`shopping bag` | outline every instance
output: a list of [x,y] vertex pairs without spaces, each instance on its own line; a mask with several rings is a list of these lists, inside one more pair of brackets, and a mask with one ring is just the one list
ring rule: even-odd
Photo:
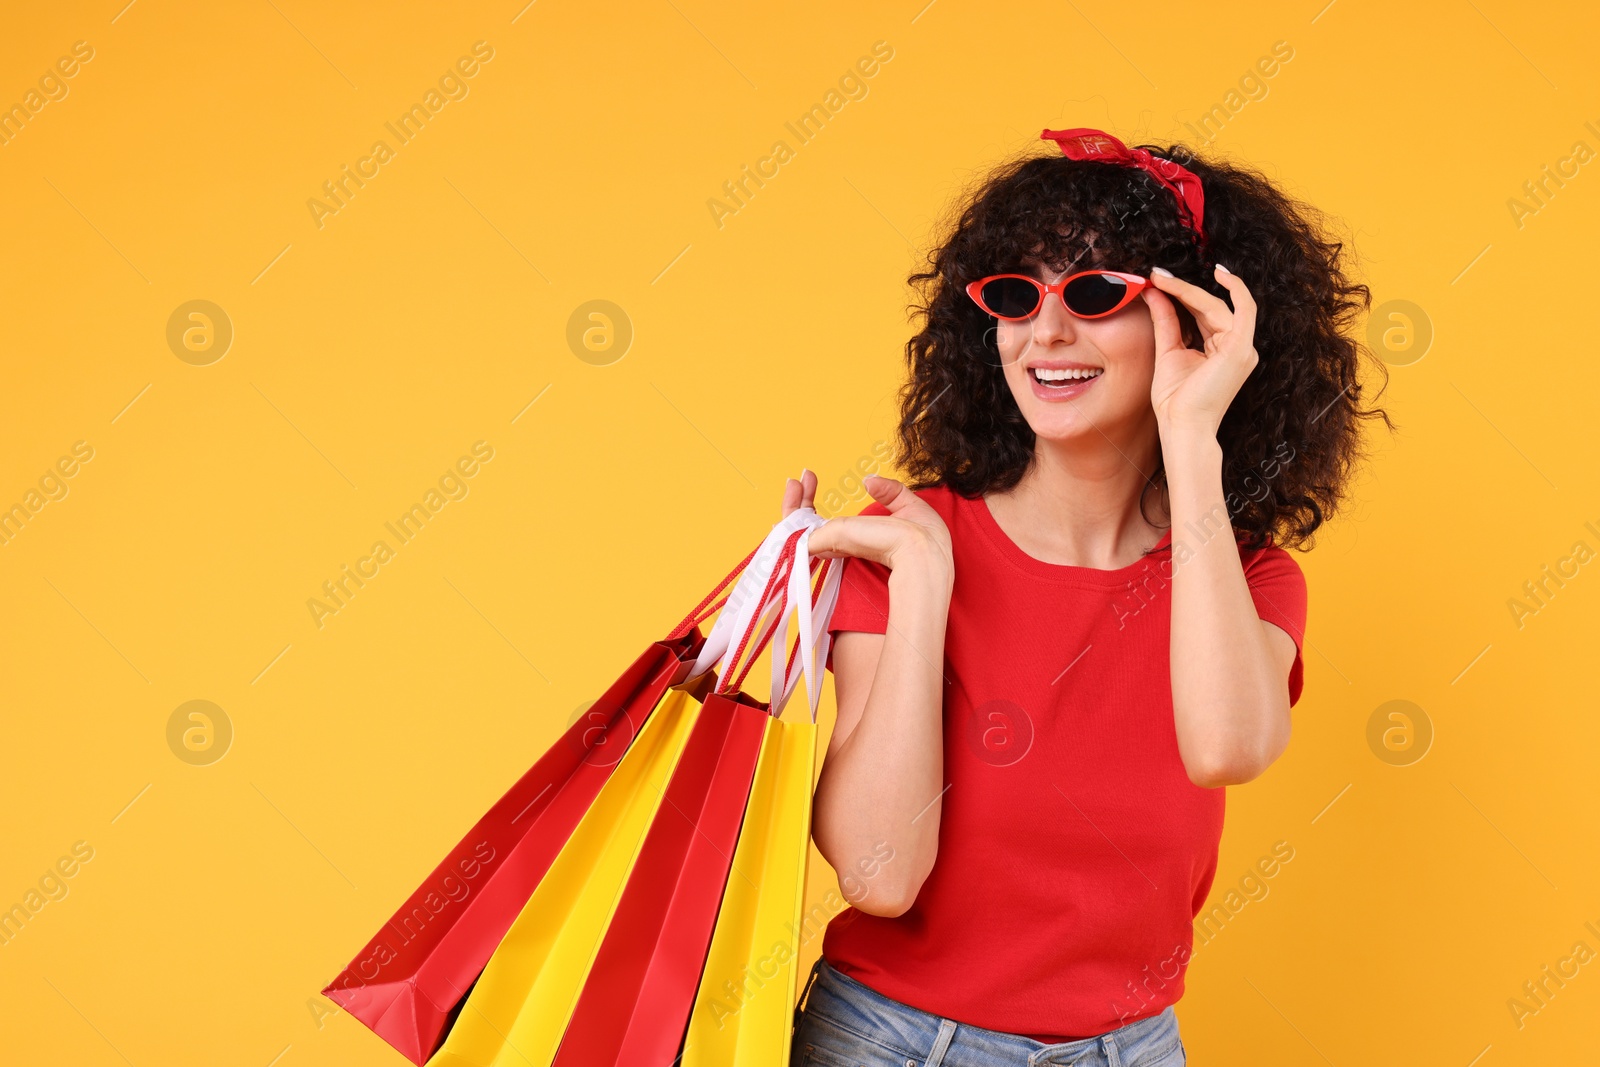
[[[778,618],[787,619],[791,577],[800,530],[790,535],[759,600],[775,605],[768,613],[735,612],[730,630],[737,633],[745,615],[763,614],[747,621],[739,644],[729,650],[718,689],[706,698],[687,749],[678,766],[584,984],[554,1060],[555,1067],[614,1067],[673,1063],[676,1058],[701,976],[769,723],[791,693],[795,679],[774,674],[774,702],[758,702],[738,690],[744,676],[767,643],[776,636],[776,650],[784,646],[784,627],[773,628]],[[743,671],[732,670],[737,657],[745,660]],[[775,652],[774,665],[785,662]]]
[[712,693],[702,705],[690,741],[674,773],[574,1008],[554,1061],[555,1067],[607,1067],[621,1063],[670,1065],[676,1056],[717,916],[769,716],[764,707]]
[[416,1064],[423,1064],[438,1046],[473,983],[625,753],[673,686],[694,685],[697,698],[709,687],[712,677],[687,677],[704,642],[699,626],[723,602],[712,603],[752,560],[754,552],[731,571],[665,639],[652,643],[478,822],[323,993]]
[[[739,693],[736,686],[687,711],[689,741],[646,747],[643,733],[495,952],[429,1067],[473,1067],[569,1064],[671,1063],[680,1046],[748,801],[771,727],[770,706]],[[783,612],[772,612],[790,593],[777,578],[817,519],[809,508],[780,524],[751,557],[690,674],[722,655],[725,680],[732,662],[746,653],[752,662],[775,631],[782,635]],[[795,683],[775,650],[775,676],[780,707]],[[805,589],[811,572],[808,560],[790,586]],[[812,659],[801,666],[812,693]],[[807,594],[802,616],[813,606]]]
[[827,560],[814,617],[805,582],[806,536],[801,537],[790,597],[799,607],[801,652],[811,712],[809,721],[769,720],[733,863],[736,876],[729,877],[682,1049],[681,1067],[756,1067],[789,1063],[801,927],[809,850],[811,812],[817,753],[816,713],[829,639],[827,622],[836,602],[843,560]]
[[788,1064],[810,829],[811,796],[816,754],[816,724],[769,719],[733,866],[736,874],[729,878],[684,1043],[681,1067],[753,1067]]
[[462,1067],[493,1064],[550,1064],[599,939],[609,922],[621,890],[701,707],[682,690],[674,690],[640,733],[486,965],[428,1067]]

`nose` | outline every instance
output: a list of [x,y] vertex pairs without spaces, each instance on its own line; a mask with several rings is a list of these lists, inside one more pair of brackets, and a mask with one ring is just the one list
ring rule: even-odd
[[1037,344],[1046,346],[1058,340],[1070,344],[1075,340],[1077,319],[1067,311],[1060,296],[1054,292],[1046,295],[1039,310],[1028,323],[1031,329],[1032,340]]

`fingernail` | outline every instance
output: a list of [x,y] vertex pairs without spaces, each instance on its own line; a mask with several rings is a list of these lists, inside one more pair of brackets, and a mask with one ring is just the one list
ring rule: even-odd
[[1221,263],[1218,263],[1215,265],[1217,270],[1226,273],[1233,273]]
[[811,473],[809,468],[803,468],[802,473],[802,481],[804,476],[805,475]]
[[1174,277],[1173,273],[1165,268],[1157,266],[1152,268],[1152,273],[1167,277]]

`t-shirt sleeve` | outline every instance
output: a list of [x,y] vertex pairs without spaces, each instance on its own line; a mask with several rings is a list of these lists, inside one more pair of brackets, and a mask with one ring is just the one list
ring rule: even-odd
[[[881,564],[863,559],[851,557],[837,561],[844,564],[837,603],[828,627],[829,634],[836,634],[840,631],[858,631],[883,634],[887,631],[889,603],[889,569]],[[885,515],[889,510],[874,501],[859,513],[865,515]],[[830,641],[825,669],[832,670],[834,643]]]
[[1288,678],[1290,707],[1297,703],[1303,688],[1303,650],[1308,600],[1307,585],[1302,569],[1292,553],[1274,544],[1245,555],[1245,575],[1259,617],[1287,632],[1295,643],[1296,652]]

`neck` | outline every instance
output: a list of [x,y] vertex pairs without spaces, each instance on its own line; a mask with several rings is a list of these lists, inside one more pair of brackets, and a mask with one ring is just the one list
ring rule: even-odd
[[[1160,462],[1160,443],[1152,412],[1150,424],[1132,433],[1110,436],[1099,433],[1069,441],[1036,440],[1034,460],[1017,486],[1005,492],[985,494],[992,514],[1011,539],[1028,554],[1045,562],[1111,570],[1130,565],[1162,539],[1170,519],[1165,492],[1144,489]],[[1141,513],[1141,492],[1148,515]]]

